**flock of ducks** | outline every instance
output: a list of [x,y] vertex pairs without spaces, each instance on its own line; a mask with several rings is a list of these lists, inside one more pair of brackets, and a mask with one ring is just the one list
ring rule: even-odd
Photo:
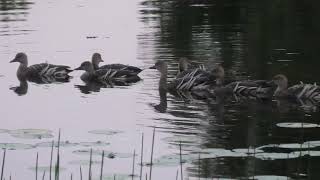
[[[229,94],[244,96],[249,96],[259,98],[276,98],[301,99],[306,99],[318,103],[320,102],[320,87],[316,84],[307,84],[301,83],[289,87],[287,77],[282,74],[274,76],[272,80],[252,80],[236,81],[225,83],[225,74],[224,69],[221,65],[217,65],[211,70],[207,70],[202,66],[195,66],[186,58],[179,59],[179,72],[175,78],[168,82],[167,78],[168,74],[168,69],[166,61],[157,61],[150,69],[156,69],[161,73],[159,84],[159,89],[164,89],[170,92],[191,92],[197,94],[204,94],[205,97],[212,96],[217,96]],[[84,61],[78,68],[73,69],[86,71],[80,76],[81,80],[87,83],[93,82],[103,84],[128,85],[137,82],[142,79],[137,75],[143,70],[133,66],[118,64],[111,64],[100,66],[98,65],[103,61],[100,53],[94,53],[91,61]],[[26,53],[18,53],[11,62],[20,62],[17,72],[17,76],[20,82],[32,81],[38,83],[68,82],[70,77],[69,73],[73,71],[69,66],[59,65],[44,63],[28,66],[28,59]]]

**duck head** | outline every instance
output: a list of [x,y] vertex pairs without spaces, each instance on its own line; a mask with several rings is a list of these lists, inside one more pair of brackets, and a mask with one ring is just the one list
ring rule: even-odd
[[153,66],[148,69],[157,69],[158,71],[162,73],[167,72],[167,63],[164,61],[160,61],[160,60],[156,62],[154,66]]
[[274,93],[274,96],[285,96],[287,93],[288,80],[286,76],[282,74],[277,74],[279,75],[274,76],[272,80],[272,81],[277,87],[277,88]]
[[282,89],[287,88],[288,84],[288,80],[286,76],[282,74],[277,74],[279,75],[274,76],[272,81],[280,88]]
[[92,63],[88,61],[83,62],[78,68],[77,68],[73,70],[83,70],[87,72],[94,72],[94,69]]
[[21,63],[22,64],[27,66],[28,64],[27,55],[25,53],[21,52],[19,53],[17,53],[14,59],[10,61],[10,63],[17,62]]
[[99,68],[99,64],[100,62],[104,62],[102,59],[102,57],[100,53],[94,53],[92,56],[92,63],[95,69],[98,69]]
[[183,57],[179,59],[179,71],[182,72],[188,69],[188,68],[191,64],[188,58],[184,57]]

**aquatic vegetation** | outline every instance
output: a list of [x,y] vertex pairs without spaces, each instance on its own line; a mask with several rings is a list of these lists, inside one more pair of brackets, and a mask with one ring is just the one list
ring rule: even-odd
[[95,141],[97,142],[82,142],[78,143],[79,145],[87,147],[100,146],[101,146],[101,147],[110,145],[110,143],[99,141]]
[[[104,151],[104,156],[112,159],[115,158],[129,158],[133,157],[133,154],[131,153],[114,152],[110,151]],[[73,151],[74,154],[83,155],[89,155],[90,153],[90,149],[82,149],[84,150],[79,150]],[[101,156],[103,151],[104,150],[92,150],[92,155],[97,156]],[[136,155],[137,157],[137,154]]]
[[121,133],[122,133],[124,132],[119,130],[105,129],[97,129],[99,130],[95,130],[89,131],[89,133],[94,134],[105,135],[109,135],[107,136],[112,135],[113,135]]
[[301,123],[299,122],[295,123],[291,122],[293,123],[287,122],[289,123],[281,123],[275,124],[279,127],[286,128],[319,128],[320,126],[320,125],[311,123],[305,123],[301,122]]
[[[79,143],[77,143],[66,141],[61,141],[59,144],[60,147],[73,147],[79,145]],[[38,143],[34,146],[39,147],[45,147],[47,148],[52,146],[52,142],[40,142],[42,143]],[[54,145],[54,147],[58,147],[58,142],[55,142]]]
[[27,139],[39,139],[48,138],[52,138],[54,137],[52,133],[52,131],[44,129],[18,129],[16,130],[10,130],[8,133],[12,136],[16,138]]
[[15,143],[0,143],[0,149],[15,150],[30,149],[35,148],[35,146],[29,144]]
[[[68,162],[68,164],[75,165],[77,165],[86,166],[90,164],[90,161],[88,160],[76,160]],[[91,161],[92,164],[101,164],[101,161]]]

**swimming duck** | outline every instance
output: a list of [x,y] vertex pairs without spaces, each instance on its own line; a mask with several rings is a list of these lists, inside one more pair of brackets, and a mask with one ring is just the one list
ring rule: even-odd
[[104,65],[100,67],[99,68],[99,63],[104,62],[102,59],[101,54],[97,53],[94,53],[92,56],[92,63],[95,70],[102,69],[108,69],[123,70],[130,71],[132,73],[138,74],[143,70],[139,68],[138,67],[132,66],[121,64],[110,64]]
[[210,86],[210,79],[202,74],[198,74],[198,70],[195,70],[189,73],[186,73],[185,76],[177,77],[167,84],[167,63],[164,61],[157,61],[154,66],[153,66],[148,69],[156,69],[161,73],[160,82],[159,81],[160,87],[165,87],[169,90],[189,91],[194,90],[203,90]]
[[225,93],[231,93],[237,96],[251,97],[262,98],[271,98],[274,91],[275,87],[272,82],[273,81],[261,80],[245,80],[243,81],[238,81],[230,83],[220,88],[215,89],[215,91],[220,92],[218,91]]
[[277,88],[274,93],[274,96],[277,97],[284,97],[302,99],[308,99],[313,101],[320,102],[320,88],[316,83],[314,84],[305,84],[301,82],[300,84],[297,84],[290,87],[288,87],[288,80],[286,76],[282,74],[277,74],[279,75],[274,76],[273,81],[277,86]]
[[126,70],[121,70],[123,69],[118,70],[114,69],[99,69],[95,70],[93,65],[90,61],[85,61],[77,68],[73,70],[82,70],[87,71],[83,74],[82,74],[80,78],[85,82],[92,81],[96,81],[104,83],[107,82],[117,82],[132,83],[136,82],[140,80],[140,77],[136,75],[136,73]]
[[183,71],[178,74],[176,78],[178,79],[182,78],[193,77],[191,76],[196,77],[194,76],[200,77],[204,80],[207,81],[207,84],[218,86],[221,86],[224,82],[224,78],[225,74],[224,69],[220,64],[218,64],[211,70],[213,71],[209,72],[199,68],[192,69],[188,69]]
[[46,63],[36,64],[33,65],[28,67],[28,59],[26,54],[21,52],[22,53],[17,53],[15,57],[10,63],[17,62],[21,63],[17,71],[17,76],[19,80],[24,80],[26,79],[31,80],[44,79],[42,78],[53,79],[68,79],[71,77],[67,74],[72,71],[69,66],[59,65],[55,65]]
[[178,74],[179,74],[185,71],[192,69],[196,69],[198,68],[202,70],[205,70],[205,68],[203,64],[200,65],[194,64],[187,58],[185,57],[183,57],[179,59],[178,67],[179,71]]

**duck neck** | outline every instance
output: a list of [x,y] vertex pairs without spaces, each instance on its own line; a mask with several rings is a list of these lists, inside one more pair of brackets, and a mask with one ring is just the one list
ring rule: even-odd
[[224,82],[224,77],[217,77],[216,82],[217,87],[218,86],[222,86]]
[[162,90],[167,90],[167,69],[165,69],[161,71],[161,74],[159,82],[159,90],[164,89]]
[[274,93],[274,96],[279,97],[284,96],[288,94],[287,84],[282,84],[278,85]]
[[95,74],[95,70],[93,65],[89,67],[86,69],[86,72],[90,75],[94,75]]
[[99,69],[99,64],[95,61],[92,62],[93,66],[94,71],[95,70]]
[[26,75],[28,70],[28,63],[24,62],[25,63],[20,63],[20,64],[17,71],[17,76],[19,80],[25,78]]

